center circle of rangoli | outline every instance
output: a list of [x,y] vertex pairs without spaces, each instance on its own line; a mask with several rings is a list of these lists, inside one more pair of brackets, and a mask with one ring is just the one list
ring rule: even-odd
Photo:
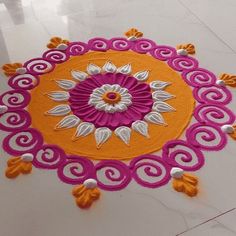
[[32,127],[37,128],[41,133],[48,144],[54,144],[60,146],[67,154],[76,154],[93,159],[118,159],[122,160],[131,159],[140,155],[157,151],[167,142],[180,136],[190,121],[194,106],[194,101],[191,89],[184,81],[180,75],[163,62],[150,56],[129,51],[123,52],[117,52],[111,50],[104,52],[90,52],[78,57],[72,57],[67,61],[57,65],[53,71],[40,76],[40,84],[32,90],[31,99],[28,110],[32,118]]

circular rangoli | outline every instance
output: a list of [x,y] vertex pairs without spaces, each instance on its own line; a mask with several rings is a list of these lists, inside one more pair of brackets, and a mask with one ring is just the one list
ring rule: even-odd
[[113,191],[123,189],[133,180],[144,187],[157,188],[169,182],[171,178],[174,189],[193,197],[198,193],[197,178],[186,172],[199,170],[204,164],[204,151],[219,151],[226,145],[227,139],[226,135],[236,138],[234,122],[235,114],[225,106],[232,100],[232,95],[226,86],[236,87],[236,77],[224,73],[218,80],[212,72],[200,67],[198,61],[189,55],[196,53],[193,44],[180,45],[176,48],[160,45],[151,40],[142,38],[142,33],[134,28],[125,33],[127,38],[118,37],[110,39],[94,38],[86,42],[70,42],[57,37],[52,38],[48,46],[49,50],[40,57],[28,61],[22,65],[21,63],[7,64],[3,66],[4,73],[10,77],[8,82],[11,89],[0,96],[0,129],[9,133],[3,141],[3,149],[13,157],[8,160],[6,172],[6,176],[11,178],[30,173],[33,167],[56,171],[60,180],[66,183],[76,185],[72,191],[78,205],[83,208],[88,207],[100,196],[100,189]]

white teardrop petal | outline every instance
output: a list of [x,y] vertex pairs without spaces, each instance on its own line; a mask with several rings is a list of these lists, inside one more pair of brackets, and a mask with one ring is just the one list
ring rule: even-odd
[[103,70],[106,72],[111,72],[112,73],[116,72],[117,67],[116,69],[116,67],[112,62],[108,61],[108,63],[107,61],[103,67]]
[[132,123],[132,129],[144,136],[147,137],[149,137],[148,130],[148,126],[147,122],[139,120],[138,120]]
[[109,139],[112,133],[112,132],[109,128],[105,127],[99,127],[101,128],[97,128],[95,131],[95,138],[97,145],[98,148]]
[[101,72],[101,68],[98,66],[94,64],[91,63],[87,66],[87,70],[88,74],[92,75],[99,74]]
[[95,127],[94,124],[93,124],[89,122],[81,122],[83,123],[79,124],[77,128],[75,133],[75,137],[82,137],[80,136],[84,137],[90,134],[94,131]]
[[149,75],[149,71],[142,71],[138,72],[135,74],[134,75],[135,78],[139,81],[143,81],[147,80]]
[[56,106],[45,113],[45,114],[55,116],[62,116],[66,115],[71,112],[71,109],[69,105],[63,105],[65,104]]
[[114,132],[115,132],[116,136],[120,138],[126,145],[129,145],[131,133],[131,129],[129,127],[123,126],[119,126],[121,127],[116,128]]
[[80,120],[77,116],[73,115],[69,115],[65,117],[56,125],[55,129],[65,129],[72,128],[78,125],[80,121]]
[[165,101],[169,99],[174,98],[175,96],[167,92],[160,90],[158,90],[152,93],[152,95],[153,99],[157,101]]
[[81,81],[85,80],[88,76],[88,74],[82,71],[80,71],[72,70],[71,73],[72,77],[76,80]]
[[157,112],[152,112],[148,113],[147,115],[145,115],[144,119],[149,122],[156,124],[162,124],[160,125],[166,124],[161,114]]
[[150,83],[150,86],[152,90],[161,90],[165,88],[166,87],[172,83],[161,81],[154,81]]
[[152,108],[154,111],[161,112],[168,112],[175,111],[175,109],[173,107],[166,103],[161,101],[157,101],[155,102],[154,103]]
[[69,94],[68,92],[62,91],[53,91],[47,94],[47,96],[51,99],[58,102],[62,101],[66,101],[68,100],[70,95]]
[[126,64],[128,65],[125,65],[121,67],[120,66],[117,70],[117,72],[119,72],[123,74],[130,74],[131,72],[131,64]]
[[70,80],[56,80],[57,85],[61,88],[67,90],[69,90],[75,87],[76,83],[74,81]]

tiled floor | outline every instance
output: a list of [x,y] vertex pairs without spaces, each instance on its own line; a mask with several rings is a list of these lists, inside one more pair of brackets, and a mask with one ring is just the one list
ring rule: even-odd
[[[235,186],[236,174],[236,148],[235,143],[230,139],[225,151],[206,153],[206,166],[196,173],[199,177],[201,182],[201,191],[198,197],[191,199],[173,191],[170,185],[155,190],[142,188],[133,183],[126,189],[116,193],[106,192],[95,208],[88,211],[82,211],[75,207],[70,193],[71,187],[59,182],[55,173],[35,170],[31,177],[22,177],[13,182],[4,178],[4,171],[7,155],[1,151],[0,168],[0,236],[70,236],[74,235],[89,236],[104,236],[108,235],[117,236],[172,236],[176,235],[187,236],[227,236],[236,235],[236,190]],[[202,67],[207,68],[217,74],[224,72],[236,74],[236,0],[111,0],[0,0],[0,65],[8,62],[23,61],[41,55],[50,37],[56,35],[75,40],[87,40],[94,36],[112,37],[121,35],[125,30],[131,27],[136,27],[144,32],[145,36],[154,40],[160,44],[175,45],[180,43],[191,42],[195,44],[197,49],[197,55]],[[7,88],[6,79],[1,74],[1,93]],[[230,106],[236,112],[236,90],[232,91],[235,99]]]

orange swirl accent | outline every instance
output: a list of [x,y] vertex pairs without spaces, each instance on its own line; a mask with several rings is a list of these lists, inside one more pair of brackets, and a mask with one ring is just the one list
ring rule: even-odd
[[82,183],[81,185],[74,187],[72,191],[72,195],[76,198],[76,204],[81,208],[89,208],[95,200],[99,199],[100,195],[100,191],[98,188],[94,188],[90,189],[86,188]]
[[193,44],[189,43],[190,44],[183,44],[177,45],[177,47],[175,48],[180,49],[185,49],[188,53],[189,54],[195,54],[196,50],[195,52],[195,46]]
[[67,44],[68,46],[69,42],[69,41],[65,39],[63,39],[59,37],[55,37],[51,38],[49,43],[47,45],[48,48],[51,49],[57,48],[58,45],[63,44]]
[[8,166],[5,172],[6,177],[9,178],[15,178],[21,174],[27,174],[31,173],[32,169],[32,164],[31,162],[27,162],[23,161],[21,157],[13,157],[8,160],[7,165]]
[[133,28],[129,29],[129,30],[125,32],[125,36],[129,37],[128,38],[133,36],[137,38],[141,38],[143,35],[143,33],[139,31],[137,30],[139,29]]
[[182,177],[180,178],[173,178],[173,180],[172,185],[175,190],[179,192],[182,192],[186,194],[191,197],[193,197],[197,195],[198,191],[197,185],[198,183],[198,178],[190,174],[184,173]]
[[2,69],[3,71],[6,76],[11,76],[17,73],[16,72],[17,69],[22,67],[23,65],[20,63],[15,63],[11,64],[4,64],[2,67]]
[[219,78],[219,79],[224,81],[225,84],[232,87],[236,87],[236,75],[232,75],[224,73],[225,74],[222,74]]

